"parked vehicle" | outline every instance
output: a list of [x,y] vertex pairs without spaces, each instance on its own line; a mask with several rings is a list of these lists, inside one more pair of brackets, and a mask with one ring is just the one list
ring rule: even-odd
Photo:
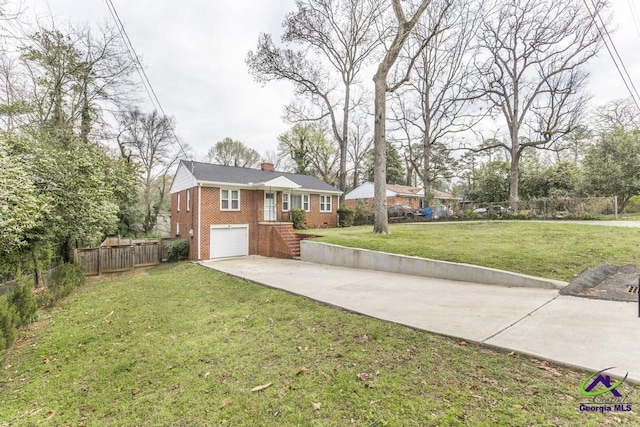
[[389,218],[400,217],[407,217],[422,216],[422,212],[418,209],[415,209],[408,205],[395,204],[387,208],[389,209],[387,213]]
[[488,213],[499,216],[506,212],[512,212],[511,208],[507,209],[502,206],[498,205],[493,205],[489,207],[487,207],[477,208],[472,211],[473,213],[481,216],[486,214]]

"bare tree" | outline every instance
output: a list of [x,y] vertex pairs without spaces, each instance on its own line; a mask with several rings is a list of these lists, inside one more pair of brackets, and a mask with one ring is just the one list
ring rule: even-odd
[[[428,40],[427,44],[417,60],[414,74],[403,90],[398,90],[395,94],[391,108],[393,119],[398,125],[401,137],[396,137],[403,147],[408,169],[415,172],[423,183],[425,190],[425,202],[432,198],[432,187],[437,178],[450,178],[451,172],[449,166],[454,162],[447,152],[447,145],[452,145],[452,141],[458,133],[468,130],[482,118],[481,114],[472,111],[469,106],[471,100],[468,89],[477,78],[472,62],[474,51],[471,47],[480,18],[478,4],[474,2],[467,2],[454,5],[444,14],[433,4],[425,13],[425,23],[418,24],[413,38],[418,42]],[[434,27],[439,19],[440,32],[432,35],[430,28]]]
[[143,229],[145,233],[151,232],[156,223],[157,217],[167,194],[168,188],[167,175],[181,154],[175,147],[176,140],[173,132],[174,122],[172,118],[159,115],[157,111],[147,114],[136,108],[131,108],[123,114],[120,119],[123,130],[118,139],[118,143],[122,152],[129,152],[128,157],[140,164],[142,174],[144,214]]
[[[510,204],[513,209],[518,209],[518,182],[519,162],[523,152],[527,147],[548,148],[559,137],[571,131],[577,123],[586,101],[583,89],[589,76],[584,64],[598,52],[601,42],[593,19],[580,0],[498,0],[494,5],[493,12],[483,20],[479,34],[480,58],[488,58],[485,62],[478,65],[483,77],[482,84],[484,96],[492,108],[502,114],[508,129],[508,135],[495,145],[504,148],[511,156],[510,179]],[[597,5],[600,11],[605,4],[601,2]]]
[[[430,4],[432,0],[423,0],[419,3],[411,18],[407,19],[405,12],[401,4],[401,0],[391,0],[396,22],[395,34],[392,41],[380,63],[373,78],[374,84],[375,109],[374,114],[374,188],[375,206],[374,233],[388,234],[388,220],[386,202],[386,100],[387,93],[393,92],[409,80],[411,71],[418,57],[429,42],[429,37],[420,44],[409,58],[404,75],[398,82],[393,85],[388,84],[388,74],[394,66],[406,42],[421,16]],[[451,0],[446,0],[440,14],[445,14],[451,4]],[[439,20],[436,25],[431,31],[431,35],[437,34],[439,30]]]
[[625,98],[611,101],[602,106],[598,107],[595,112],[595,131],[599,134],[610,132],[618,128],[626,131],[640,128],[640,113],[632,98]]
[[[333,135],[339,146],[339,173],[338,186],[343,192],[346,187],[347,155],[350,115],[359,100],[351,94],[362,69],[367,63],[371,55],[382,42],[378,25],[386,7],[384,0],[296,0],[297,11],[288,15],[283,24],[285,31],[282,37],[283,43],[294,47],[283,49],[277,48],[268,34],[261,35],[255,52],[248,52],[247,63],[251,72],[259,81],[288,80],[295,84],[296,92],[309,100],[317,109],[295,103],[288,107],[287,112],[291,121],[316,121],[328,119]],[[309,56],[310,51],[321,61],[313,62]]]
[[347,151],[352,168],[351,172],[352,184],[352,188],[356,187],[360,184],[360,180],[366,159],[366,155],[371,149],[373,144],[373,140],[370,132],[370,128],[368,124],[365,120],[356,120],[350,130],[349,142],[347,146]]

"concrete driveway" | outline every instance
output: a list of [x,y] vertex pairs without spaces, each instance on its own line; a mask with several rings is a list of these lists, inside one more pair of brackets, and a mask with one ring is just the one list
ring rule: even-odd
[[611,367],[613,375],[623,376],[628,372],[629,380],[640,383],[640,321],[637,303],[631,303],[595,300],[559,295],[557,290],[507,287],[460,282],[310,263],[299,261],[252,256],[247,257],[201,262],[205,266],[250,281],[304,296],[325,303],[370,316],[429,331],[521,353],[594,372]]

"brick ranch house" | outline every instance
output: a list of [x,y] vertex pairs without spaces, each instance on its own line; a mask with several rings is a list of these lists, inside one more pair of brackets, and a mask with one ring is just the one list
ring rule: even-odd
[[[408,205],[415,209],[421,209],[425,207],[424,198],[424,189],[420,187],[411,187],[409,186],[386,184],[387,208],[395,204]],[[350,207],[355,208],[358,202],[361,202],[367,211],[371,212],[374,208],[374,184],[371,182],[365,182],[345,195],[345,205]],[[432,207],[439,206],[445,206],[449,209],[456,210],[461,199],[441,191],[433,190],[433,197],[429,204]]]
[[[395,204],[408,205],[415,209],[423,208],[424,190],[421,188],[398,185],[386,184],[387,208]],[[374,205],[374,184],[371,182],[365,182],[345,195],[345,205],[350,207],[355,208],[358,201],[361,201],[367,211],[373,211]]]
[[171,235],[190,239],[190,260],[206,260],[218,258],[259,254],[265,256],[292,258],[299,256],[299,236],[295,234],[290,217],[291,209],[300,208],[305,211],[306,223],[308,228],[336,227],[339,190],[312,176],[274,171],[272,163],[263,163],[260,169],[227,166],[182,160],[179,165],[170,189],[171,201]]

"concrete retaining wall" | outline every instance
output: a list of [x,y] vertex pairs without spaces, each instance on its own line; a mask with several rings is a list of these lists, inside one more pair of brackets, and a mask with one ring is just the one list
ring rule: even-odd
[[380,252],[363,249],[357,249],[305,240],[301,242],[301,260],[316,263],[381,271],[467,282],[514,287],[525,287],[555,289],[560,289],[568,284],[564,282],[530,276],[489,268],[469,265]]

